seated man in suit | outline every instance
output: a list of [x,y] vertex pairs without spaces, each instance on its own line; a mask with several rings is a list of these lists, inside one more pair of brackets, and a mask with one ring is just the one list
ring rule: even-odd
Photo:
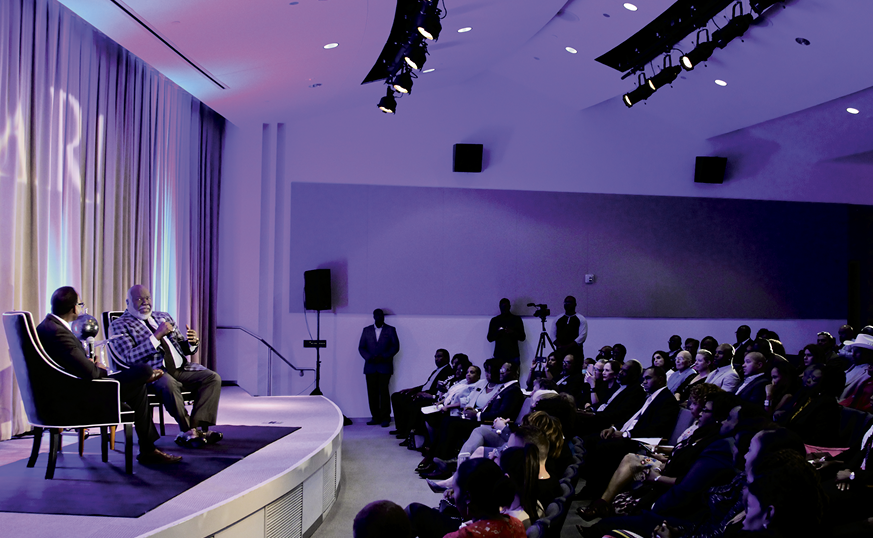
[[766,387],[770,380],[768,374],[767,361],[764,355],[758,351],[754,351],[745,355],[743,364],[744,380],[737,390],[736,394],[742,400],[752,402],[763,407],[766,396]]
[[610,397],[607,401],[599,405],[593,413],[589,412],[578,414],[578,424],[577,428],[580,436],[598,433],[608,426],[616,424],[624,424],[640,407],[646,398],[645,390],[641,387],[640,382],[642,371],[642,366],[637,360],[629,360],[620,367],[617,379],[620,386]]
[[556,383],[558,391],[571,395],[574,398],[577,408],[584,408],[586,404],[590,404],[591,400],[590,393],[590,386],[586,383],[582,368],[584,363],[582,359],[576,359],[575,354],[566,354],[563,359],[563,366],[561,374]]
[[582,439],[587,451],[584,475],[587,481],[586,490],[599,493],[605,486],[625,455],[638,449],[640,445],[630,438],[668,438],[675,426],[679,411],[679,405],[675,398],[666,387],[666,372],[660,367],[654,366],[644,370],[642,384],[647,396],[641,407],[621,426],[614,424],[603,430],[597,435],[589,435]]
[[81,343],[71,331],[70,324],[78,318],[81,304],[78,294],[74,288],[66,286],[55,291],[51,298],[51,313],[37,326],[37,333],[44,348],[52,360],[66,371],[82,379],[93,379],[110,378],[120,381],[120,399],[135,412],[134,423],[140,450],[137,460],[145,464],[177,463],[183,458],[162,452],[155,447],[154,443],[159,437],[154,425],[147,399],[145,384],[159,378],[164,372],[154,371],[146,365],[139,365],[118,373],[109,375],[103,366],[88,358]]
[[[128,292],[127,309],[122,316],[112,321],[110,334],[114,336],[123,335],[110,343],[114,352],[126,368],[142,363],[156,370],[164,370],[165,374],[152,383],[164,406],[179,425],[180,432],[176,439],[178,445],[190,447],[200,447],[220,441],[223,434],[207,429],[216,423],[221,384],[221,379],[218,374],[185,358],[195,353],[199,341],[195,332],[189,326],[185,339],[176,328],[175,322],[169,314],[152,310],[150,291],[142,285],[134,285]],[[181,394],[183,384],[195,394],[193,408],[190,417],[185,407]]]
[[444,349],[439,349],[435,352],[434,359],[436,368],[422,384],[396,392],[391,395],[391,403],[394,411],[395,429],[388,433],[394,435],[399,439],[407,438],[411,430],[416,426],[413,422],[417,411],[423,407],[433,404],[436,399],[438,382],[443,381],[454,373],[450,365],[450,353]]

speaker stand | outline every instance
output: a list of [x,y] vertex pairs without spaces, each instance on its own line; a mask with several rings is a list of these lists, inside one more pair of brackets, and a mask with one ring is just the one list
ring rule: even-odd
[[316,340],[318,343],[316,346],[316,386],[310,395],[323,395],[323,394],[320,388],[320,322],[320,310],[317,310],[317,331]]

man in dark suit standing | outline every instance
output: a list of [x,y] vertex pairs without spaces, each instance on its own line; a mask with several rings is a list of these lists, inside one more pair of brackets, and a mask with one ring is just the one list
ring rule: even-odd
[[393,358],[399,351],[399,342],[395,328],[384,323],[384,313],[380,308],[373,311],[374,324],[364,328],[361,337],[359,345],[359,352],[365,362],[363,372],[366,378],[369,405],[372,417],[368,425],[380,425],[387,428],[390,423],[391,406],[389,390],[389,384],[390,378],[393,373]]
[[577,300],[572,296],[567,296],[563,303],[565,314],[556,320],[555,325],[555,337],[554,341],[560,358],[568,354],[572,354],[580,359],[580,361],[584,361],[584,352],[583,345],[587,338],[588,334],[588,322],[584,317],[576,312]]
[[163,375],[161,370],[154,371],[146,365],[136,365],[127,370],[109,375],[105,367],[92,360],[87,356],[81,343],[72,332],[70,324],[78,318],[81,304],[78,294],[74,288],[66,286],[55,291],[51,298],[51,312],[36,328],[41,343],[51,359],[67,372],[80,378],[89,380],[107,378],[114,379],[120,382],[120,399],[134,411],[134,423],[140,449],[137,460],[145,464],[176,463],[183,458],[162,452],[155,447],[154,443],[159,437],[155,428],[148,403],[145,385]]

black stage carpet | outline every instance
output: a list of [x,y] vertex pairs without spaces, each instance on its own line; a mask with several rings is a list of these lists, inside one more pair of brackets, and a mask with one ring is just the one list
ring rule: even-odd
[[[101,462],[99,428],[90,430],[94,435],[85,441],[85,454],[79,458],[77,443],[67,445],[59,456],[53,480],[44,479],[49,454],[41,453],[34,468],[27,468],[25,459],[0,467],[0,511],[7,512],[123,517],[139,517],[265,446],[299,429],[295,427],[261,426],[219,426],[214,429],[224,434],[224,439],[219,444],[199,449],[186,449],[175,445],[173,441],[178,431],[177,426],[167,424],[167,434],[156,443],[159,449],[184,457],[181,463],[171,465],[143,466],[134,459],[132,476],[124,474],[124,431],[118,431],[115,451],[110,451],[108,463]],[[48,447],[48,434],[43,436],[43,446]],[[138,454],[138,447],[134,446],[134,455]]]

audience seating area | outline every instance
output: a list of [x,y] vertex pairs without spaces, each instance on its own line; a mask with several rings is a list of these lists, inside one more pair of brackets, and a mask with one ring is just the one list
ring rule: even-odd
[[[549,423],[535,417],[543,410],[558,425],[570,456],[544,462],[558,485],[525,524],[527,538],[571,536],[727,536],[742,532],[765,532],[773,536],[802,535],[851,537],[873,535],[873,476],[864,471],[873,441],[873,414],[846,405],[860,398],[838,398],[843,392],[866,395],[873,380],[868,373],[847,382],[846,372],[858,367],[873,370],[873,327],[865,327],[860,333],[840,331],[841,343],[827,333],[817,335],[813,360],[803,352],[788,354],[776,335],[763,329],[755,339],[740,327],[736,345],[718,344],[714,338],[687,339],[683,350],[678,336],[670,337],[671,351],[655,351],[651,360],[615,359],[608,345],[579,369],[575,357],[537,361],[529,374],[531,390],[506,418],[476,423],[497,403],[476,404],[483,387],[496,392],[496,402],[520,379],[507,362],[499,372],[487,362],[488,384],[479,384],[462,404],[472,410],[463,417],[416,420],[414,430],[425,442],[406,447],[424,452],[418,470],[434,491],[455,485],[459,441],[445,434],[458,424],[467,438],[463,450],[484,445],[470,457],[499,457],[504,445],[538,449],[514,434],[533,425],[549,438]],[[783,516],[745,519],[741,516],[750,497]],[[433,500],[434,510],[453,512],[454,529],[466,516],[456,511],[450,494]],[[675,392],[668,387],[669,377],[691,365],[695,371],[683,374],[683,387]],[[602,380],[603,365],[610,374],[621,368],[618,384]],[[659,439],[657,446],[644,445],[633,438]],[[448,459],[428,455],[437,446]],[[455,375],[441,390],[463,381]],[[514,482],[520,497],[528,486]],[[412,536],[426,535],[413,525]]]

